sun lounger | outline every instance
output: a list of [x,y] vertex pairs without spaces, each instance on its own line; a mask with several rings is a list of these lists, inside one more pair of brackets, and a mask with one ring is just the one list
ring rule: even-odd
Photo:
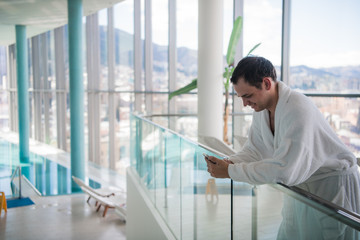
[[[106,197],[118,195],[123,194],[126,192],[122,189],[113,187],[109,187],[96,189],[89,186],[82,180],[74,176],[72,176],[72,179],[80,186],[78,187],[82,187],[95,194],[102,197]],[[90,194],[87,201],[88,203],[91,197]]]
[[117,196],[103,197],[96,194],[84,187],[81,187],[82,190],[96,200],[97,204],[97,210],[96,208],[97,213],[100,210],[101,206],[105,206],[104,207],[103,217],[105,217],[107,212],[109,208],[116,208],[117,212],[121,214],[122,219],[125,221],[126,219],[126,197],[124,196],[119,195]]
[[105,217],[107,212],[109,208],[115,208],[116,212],[121,218],[124,221],[126,221],[126,193],[122,189],[111,187],[107,188],[95,189],[87,185],[80,179],[73,176],[73,180],[79,185],[83,192],[90,196],[87,201],[89,203],[90,198],[93,198],[96,202],[95,206],[97,206],[97,213],[103,205],[104,207],[103,217]]

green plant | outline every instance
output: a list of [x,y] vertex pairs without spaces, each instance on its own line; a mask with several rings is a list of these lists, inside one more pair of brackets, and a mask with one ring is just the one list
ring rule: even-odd
[[[241,35],[242,29],[242,18],[240,15],[234,22],[226,56],[226,63],[225,70],[223,74],[224,82],[225,95],[224,116],[224,123],[223,140],[229,144],[227,137],[227,124],[229,112],[228,111],[228,100],[229,96],[230,78],[234,70],[234,59],[236,51],[236,47],[239,41]],[[173,97],[179,95],[189,92],[197,88],[197,79],[193,79],[191,83],[169,94],[169,101]],[[258,43],[250,50],[247,56],[251,54],[261,43]]]

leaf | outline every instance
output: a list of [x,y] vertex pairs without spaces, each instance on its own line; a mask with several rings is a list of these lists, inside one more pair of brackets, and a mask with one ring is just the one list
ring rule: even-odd
[[223,74],[224,79],[225,79],[224,83],[224,87],[227,92],[229,88],[230,83],[229,85],[229,80],[231,76],[230,74],[231,70],[231,69],[227,67],[226,66],[225,71]]
[[246,56],[249,56],[257,47],[261,45],[261,43],[259,43],[255,45],[249,52]]
[[192,82],[185,86],[171,93],[170,93],[168,98],[169,100],[173,97],[179,95],[190,92],[192,90],[197,88],[197,79],[194,79]]
[[240,38],[242,30],[242,18],[240,15],[235,21],[233,25],[233,27],[229,43],[226,58],[227,64],[230,65],[234,62],[234,60],[236,49],[237,44]]

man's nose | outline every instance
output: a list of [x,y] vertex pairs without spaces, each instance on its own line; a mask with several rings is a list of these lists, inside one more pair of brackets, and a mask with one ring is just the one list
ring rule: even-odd
[[246,99],[242,98],[244,108],[245,107],[248,105],[248,101]]

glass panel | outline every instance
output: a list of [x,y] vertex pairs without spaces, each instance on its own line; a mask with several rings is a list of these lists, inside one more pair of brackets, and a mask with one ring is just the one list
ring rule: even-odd
[[156,1],[152,1],[152,23],[153,57],[153,89],[157,91],[168,91],[168,57],[169,27],[168,4],[168,0],[158,0]]
[[56,95],[55,91],[52,91],[48,93],[47,92],[49,104],[49,131],[50,135],[48,139],[46,139],[47,143],[55,147],[57,147],[57,138],[56,133],[57,135],[56,126],[57,128],[56,119]]
[[100,156],[101,160],[100,161],[100,165],[104,167],[109,167],[109,119],[108,106],[109,108],[108,99],[108,93],[101,93],[100,96]]
[[[184,0],[182,1],[177,1],[176,6],[177,23],[176,24],[177,34],[176,32],[177,56],[177,63],[176,84],[175,89],[178,89],[190,83],[193,79],[197,78],[197,60],[198,38],[198,2],[190,0]],[[195,108],[197,107],[196,97],[191,97],[186,99],[192,101],[188,103]],[[183,95],[173,98],[177,100],[176,101],[175,105],[183,103],[181,97],[187,95]],[[180,112],[177,106],[175,112]]]
[[134,94],[122,93],[120,95],[116,95],[115,99],[115,110],[116,108],[115,114],[116,118],[115,125],[116,132],[115,139],[115,151],[116,169],[125,175],[125,171],[126,167],[130,165],[130,152],[129,154],[130,144],[129,140],[130,136],[129,126],[130,122],[130,113],[132,110],[132,105],[134,98]]
[[145,6],[146,8],[145,0],[139,0],[141,1],[140,12],[141,10],[140,17],[141,22],[140,20],[141,34],[140,32],[141,38],[141,54],[142,58],[141,60],[142,64],[141,75],[141,91],[144,91],[145,89],[145,50],[146,52],[145,45],[145,17],[146,19],[145,12]]
[[47,69],[48,79],[48,88],[50,91],[48,94],[47,100],[49,101],[49,139],[46,139],[52,146],[57,147],[57,132],[56,127],[57,129],[56,116],[56,88],[55,65],[55,59],[54,36],[54,31],[51,31],[47,32],[47,48],[48,46],[47,55],[48,53],[47,65],[48,71]]
[[166,94],[152,94],[152,100],[153,106],[152,113],[155,114],[166,114],[168,109],[168,95]]
[[176,113],[181,114],[196,114],[197,112],[197,95],[195,94],[184,94],[176,97],[177,100],[175,105]]
[[196,159],[194,159],[195,173],[195,182],[196,190],[194,191],[195,205],[195,232],[194,236],[198,239],[231,239],[231,183],[230,179],[216,179],[211,177],[207,170],[206,163],[202,154],[205,153],[219,158],[220,157],[208,151],[201,147],[191,144],[193,149],[195,147],[196,155]]
[[340,138],[357,157],[360,157],[360,98],[326,97],[312,97],[312,99],[319,109],[323,114],[335,131]]
[[134,168],[138,173],[139,171],[139,164],[141,160],[142,155],[141,146],[141,137],[142,139],[141,130],[141,124],[140,119],[137,118],[131,115],[130,118],[130,145],[130,157],[131,161],[130,162],[130,166]]
[[102,90],[108,90],[108,56],[107,51],[108,46],[107,45],[108,39],[107,30],[108,24],[107,13],[107,9],[103,9],[98,12],[99,23],[99,27],[100,53],[100,70],[99,89]]
[[167,131],[163,131],[163,153],[162,157],[164,171],[165,176],[162,176],[165,183],[163,191],[158,191],[157,202],[157,208],[164,219],[168,224],[174,235],[180,240],[181,232],[180,218],[181,214],[181,190],[180,192],[181,184],[181,166],[179,161],[181,152],[180,147],[180,140],[176,135],[172,134]]
[[284,188],[279,185],[263,185],[250,189],[246,186],[239,187],[238,182],[234,187],[234,239],[324,239],[330,236],[336,239],[358,239],[359,235],[359,223],[344,224],[345,219],[341,216],[337,216],[335,211],[320,204],[311,199]]
[[[86,16],[83,16],[82,21],[82,40],[83,48],[82,46],[83,54],[82,53],[83,61],[83,77],[84,89],[87,89],[88,83],[87,61],[87,47],[86,28]],[[66,43],[67,44],[68,44],[67,31],[67,27],[65,30],[66,34],[64,40]],[[68,78],[70,76],[67,74],[64,75]],[[70,82],[66,82],[67,86],[69,83]],[[86,108],[83,110],[87,111]],[[66,48],[65,51],[68,51]],[[66,45],[65,45],[66,47],[68,46]],[[68,63],[67,60],[66,63]],[[69,89],[68,86],[67,89]],[[66,24],[65,26],[67,26]],[[66,54],[65,56],[67,56]],[[68,67],[67,65],[66,67]],[[84,95],[86,95],[85,93]]]
[[256,44],[261,43],[261,45],[252,53],[267,58],[276,66],[280,66],[281,62],[281,55],[282,9],[282,0],[256,0],[254,1],[244,1],[244,24],[243,22],[244,54],[245,57],[248,53]]
[[130,91],[134,90],[134,24],[134,2],[131,0],[120,3],[114,6],[114,18],[115,50],[115,89],[123,91]]
[[[180,138],[180,152],[179,157],[182,158],[178,160],[181,168],[181,183],[179,189],[181,191],[180,214],[179,218],[181,222],[182,229],[181,230],[182,239],[196,239],[195,235],[197,230],[197,219],[196,215],[199,204],[204,206],[204,197],[197,197],[198,191],[201,187],[198,183],[198,168],[196,162],[198,156],[197,149],[191,144],[187,142]],[[200,194],[203,195],[204,193]]]
[[[234,149],[239,150],[240,150],[243,145],[245,142],[249,132],[252,121],[252,112],[243,112],[239,113],[234,113],[234,122],[240,126],[238,129],[238,132],[234,134],[233,139],[234,137],[233,143]],[[244,110],[250,110],[246,108],[245,108]]]
[[152,199],[153,203],[155,199],[155,191],[154,193],[155,186],[155,182],[154,161],[154,157],[157,147],[158,141],[159,141],[157,137],[159,133],[159,129],[157,129],[152,125],[145,121],[140,124],[142,125],[141,130],[141,161],[139,167],[138,165],[138,170],[142,185],[146,187],[148,196]]
[[[226,56],[232,30],[233,26],[234,18],[233,14],[229,14],[234,12],[234,1],[232,0],[225,0],[223,1],[224,5],[223,26],[224,24],[223,31],[223,52],[224,56]],[[224,64],[226,64],[226,60],[224,57]]]
[[[66,133],[65,132],[66,140],[66,148],[69,153],[71,148],[70,145],[70,140],[71,136],[70,131],[70,106],[69,79],[69,74],[65,74],[66,96],[66,105],[65,103],[66,109],[66,127],[65,125]],[[65,69],[65,73],[69,73],[69,59],[68,61],[69,56],[68,51],[69,53],[68,38],[68,27],[66,24],[64,27],[64,49]],[[87,132],[88,126],[87,127],[88,122],[85,119],[87,119],[87,94],[84,94],[84,121],[85,148],[84,150],[86,156],[88,153],[87,149],[88,145],[87,142],[86,142],[88,138]],[[86,66],[86,61],[82,61],[85,63],[82,65]],[[83,88],[86,89],[86,83]],[[87,155],[84,159],[88,159]],[[86,72],[84,72],[84,75],[86,75]],[[84,26],[83,24],[83,28],[86,29]],[[86,39],[84,36],[84,40]],[[85,44],[84,47],[86,49]]]
[[9,87],[7,84],[7,60],[6,47],[4,46],[0,46],[0,130],[3,131],[8,131],[10,126],[9,119],[10,114],[9,112],[8,95],[9,95],[7,91]]
[[347,239],[359,236],[360,218],[350,218],[351,212],[347,213],[345,209],[323,200],[316,196],[295,187],[291,188],[277,184],[253,186],[246,183],[234,182],[233,187],[229,179],[214,179],[209,175],[202,153],[215,155],[197,144],[141,118],[132,116],[131,126],[132,164],[140,176],[141,183],[157,210],[177,239],[241,239],[321,239],[329,235],[343,237]]
[[[19,172],[15,171],[16,167],[21,166],[22,182],[22,196],[26,195],[26,187],[24,187],[24,177],[35,187],[35,189],[44,196],[50,196],[74,193],[71,187],[71,170],[68,168],[46,158],[46,157],[35,154],[31,152],[29,154],[29,163],[20,163],[19,158],[19,149],[18,145],[11,143],[0,138],[0,155],[4,157],[0,159],[0,186],[5,186],[4,191],[6,191],[6,195],[10,195],[10,197],[19,197],[20,183]],[[101,184],[90,179],[86,178],[85,181],[89,181],[89,185],[94,188],[100,188]],[[14,172],[14,178],[12,183],[10,186],[11,176]]]
[[[231,222],[230,199],[231,197],[230,180],[216,180],[211,178],[207,171],[206,163],[201,153],[212,154],[193,143],[183,139],[179,136],[150,123],[146,121],[140,121],[136,117],[132,117],[131,127],[132,151],[132,164],[138,171],[142,183],[159,212],[166,222],[175,236],[179,239],[219,239],[223,237],[230,238]],[[135,156],[138,161],[133,161]],[[214,231],[209,231],[209,229],[214,229]]]
[[188,115],[180,116],[169,116],[163,115],[165,116],[154,116],[147,118],[149,119],[153,122],[165,128],[167,128],[168,127],[170,123],[174,123],[171,125],[175,126],[175,129],[170,129],[194,141],[197,141],[197,121],[198,121],[196,116],[186,116]]
[[[255,222],[257,208],[253,208],[253,206],[256,206],[256,200],[253,196],[253,186],[246,183],[237,182],[233,182],[233,220],[234,222],[233,227],[234,239],[257,239],[252,237],[252,231],[256,231],[256,225],[252,225],[253,221]],[[274,238],[268,238],[271,239],[276,239]]]
[[320,0],[315,2],[310,0],[292,1],[291,5],[291,21],[290,78],[289,85],[293,88],[298,88],[308,92],[348,93],[351,92],[359,93],[360,88],[359,83],[360,78],[359,74],[360,56],[360,29],[353,27],[355,22],[360,22],[360,16],[357,12],[360,7],[360,1],[332,1]]

